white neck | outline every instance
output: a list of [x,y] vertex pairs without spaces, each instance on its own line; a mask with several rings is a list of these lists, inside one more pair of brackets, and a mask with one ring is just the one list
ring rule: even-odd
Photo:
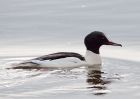
[[86,52],[85,59],[87,63],[87,64],[92,65],[101,64],[102,63],[100,55],[92,52],[92,51],[87,50]]

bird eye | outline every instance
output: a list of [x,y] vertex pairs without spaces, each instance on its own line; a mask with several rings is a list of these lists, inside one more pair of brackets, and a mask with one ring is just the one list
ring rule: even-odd
[[101,39],[106,39],[103,37],[101,37]]

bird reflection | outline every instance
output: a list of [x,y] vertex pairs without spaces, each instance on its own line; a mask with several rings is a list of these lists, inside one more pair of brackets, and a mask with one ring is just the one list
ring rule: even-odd
[[106,79],[104,78],[106,77],[102,77],[102,74],[106,74],[105,73],[101,71],[101,65],[95,65],[93,66],[87,67],[87,72],[88,70],[87,77],[87,83],[92,86],[88,87],[88,88],[93,89],[93,94],[96,95],[102,95],[107,94],[107,88],[106,84],[108,84],[112,82]]

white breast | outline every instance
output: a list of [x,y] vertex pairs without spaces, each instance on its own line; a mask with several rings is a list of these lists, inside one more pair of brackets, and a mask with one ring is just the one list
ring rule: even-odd
[[38,60],[30,60],[33,62],[38,64],[43,67],[59,67],[57,68],[62,67],[78,67],[87,65],[85,61],[81,61],[80,59],[73,57],[66,57],[68,58],[64,58],[53,60],[46,60],[42,61]]
[[85,59],[87,63],[87,64],[91,65],[95,65],[100,64],[102,63],[100,55],[92,52],[92,51],[87,50],[86,52]]

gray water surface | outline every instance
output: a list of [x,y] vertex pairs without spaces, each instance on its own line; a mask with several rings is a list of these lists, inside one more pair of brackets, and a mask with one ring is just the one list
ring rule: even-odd
[[[17,98],[24,99],[43,99],[47,98],[52,99],[73,99],[77,98],[86,99],[100,98],[109,99],[120,99],[124,98],[131,99],[140,99],[140,93],[139,67],[140,57],[140,28],[139,30],[140,24],[140,5],[139,7],[140,1],[138,0],[69,0],[71,1],[65,0],[0,0],[0,82],[0,98],[5,99],[13,99]],[[29,59],[32,57],[35,57],[55,52],[62,51],[72,51],[77,52],[84,55],[85,51],[83,40],[86,35],[93,31],[101,31],[105,33],[109,39],[118,43],[120,43],[124,46],[122,48],[105,46],[101,48],[101,55],[108,58],[103,58],[103,62],[102,69],[99,73],[92,68],[88,68],[84,67],[67,69],[55,69],[27,70],[17,69],[19,70],[7,69],[10,65],[8,64]]]
[[[41,70],[33,69],[29,70],[15,69],[17,70],[9,69],[5,69],[5,65],[3,67],[1,62],[1,67],[0,72],[1,70],[0,78],[1,82],[0,83],[0,97],[4,99],[18,98],[23,99],[35,99],[33,98],[40,99],[48,98],[51,99],[66,99],[64,98],[70,99],[77,98],[86,99],[84,98],[90,99],[95,98],[114,99],[120,98],[135,99],[139,99],[140,95],[140,87],[139,78],[140,80],[139,71],[139,63],[128,61],[112,59],[104,58],[103,61],[103,65],[101,70],[100,71],[96,71],[95,66],[94,68],[88,67],[72,68],[58,69],[39,69]],[[8,61],[4,59],[0,61],[2,62],[10,62],[17,61],[18,58],[14,60],[10,59]]]

